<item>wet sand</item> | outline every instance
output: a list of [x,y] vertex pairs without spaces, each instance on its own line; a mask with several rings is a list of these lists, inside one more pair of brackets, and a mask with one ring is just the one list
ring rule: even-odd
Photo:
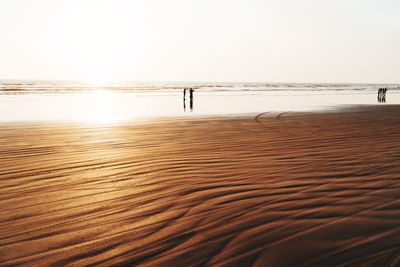
[[400,106],[367,106],[320,113],[263,113],[253,116],[157,121],[116,125],[40,124],[10,124],[0,126],[0,266],[24,265],[37,266],[76,264],[106,266],[127,265],[158,266],[298,266],[399,266],[400,259]]

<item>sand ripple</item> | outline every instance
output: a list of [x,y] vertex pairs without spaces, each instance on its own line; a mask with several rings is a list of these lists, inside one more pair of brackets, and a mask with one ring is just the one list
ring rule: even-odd
[[12,125],[0,127],[0,265],[93,265],[194,266],[201,265],[224,266],[333,266],[400,266],[400,106],[349,109],[344,112],[261,114],[254,118],[181,120],[134,125],[84,127],[76,125]]

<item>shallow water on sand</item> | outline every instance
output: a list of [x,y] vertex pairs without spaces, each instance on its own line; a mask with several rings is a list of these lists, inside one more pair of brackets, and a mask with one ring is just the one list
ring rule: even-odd
[[0,122],[43,121],[51,122],[58,121],[74,121],[98,123],[106,123],[153,118],[205,116],[214,116],[236,114],[251,114],[269,111],[314,111],[349,105],[370,104],[388,105],[393,104],[400,104],[400,94],[396,91],[387,93],[386,103],[378,103],[375,91],[358,92],[354,90],[328,91],[255,91],[251,92],[241,91],[237,92],[231,91],[225,92],[195,91],[192,106],[188,94],[184,102],[182,91],[160,92],[139,92],[122,93],[99,89],[91,92],[64,94],[57,93],[49,94],[20,94],[16,95],[0,94]]

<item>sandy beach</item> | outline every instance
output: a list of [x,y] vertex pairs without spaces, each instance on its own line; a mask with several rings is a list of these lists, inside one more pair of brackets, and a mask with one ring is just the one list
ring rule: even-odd
[[387,106],[361,106],[322,112],[308,112],[262,113],[249,116],[170,119],[145,122],[97,125],[33,123],[3,124],[0,129],[0,266],[24,265],[29,266],[91,265],[102,266],[134,265],[149,266],[376,266],[400,266],[400,105]]

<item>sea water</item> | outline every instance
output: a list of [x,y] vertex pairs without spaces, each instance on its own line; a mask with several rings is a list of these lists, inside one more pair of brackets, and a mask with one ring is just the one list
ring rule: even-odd
[[[174,82],[165,83],[145,82],[140,83],[126,82],[89,82],[67,81],[22,81],[2,80],[0,84],[0,122],[36,122],[40,121],[63,122],[73,121],[88,122],[102,122],[107,123],[142,119],[172,117],[215,116],[256,114],[264,112],[277,112],[316,111],[355,105],[377,105],[400,104],[400,84],[358,84],[292,83],[216,83],[198,82],[194,83]],[[377,90],[381,87],[388,88],[386,102],[382,103],[377,101]],[[183,88],[193,88],[194,92],[192,102],[188,91],[184,100],[183,96]]]

